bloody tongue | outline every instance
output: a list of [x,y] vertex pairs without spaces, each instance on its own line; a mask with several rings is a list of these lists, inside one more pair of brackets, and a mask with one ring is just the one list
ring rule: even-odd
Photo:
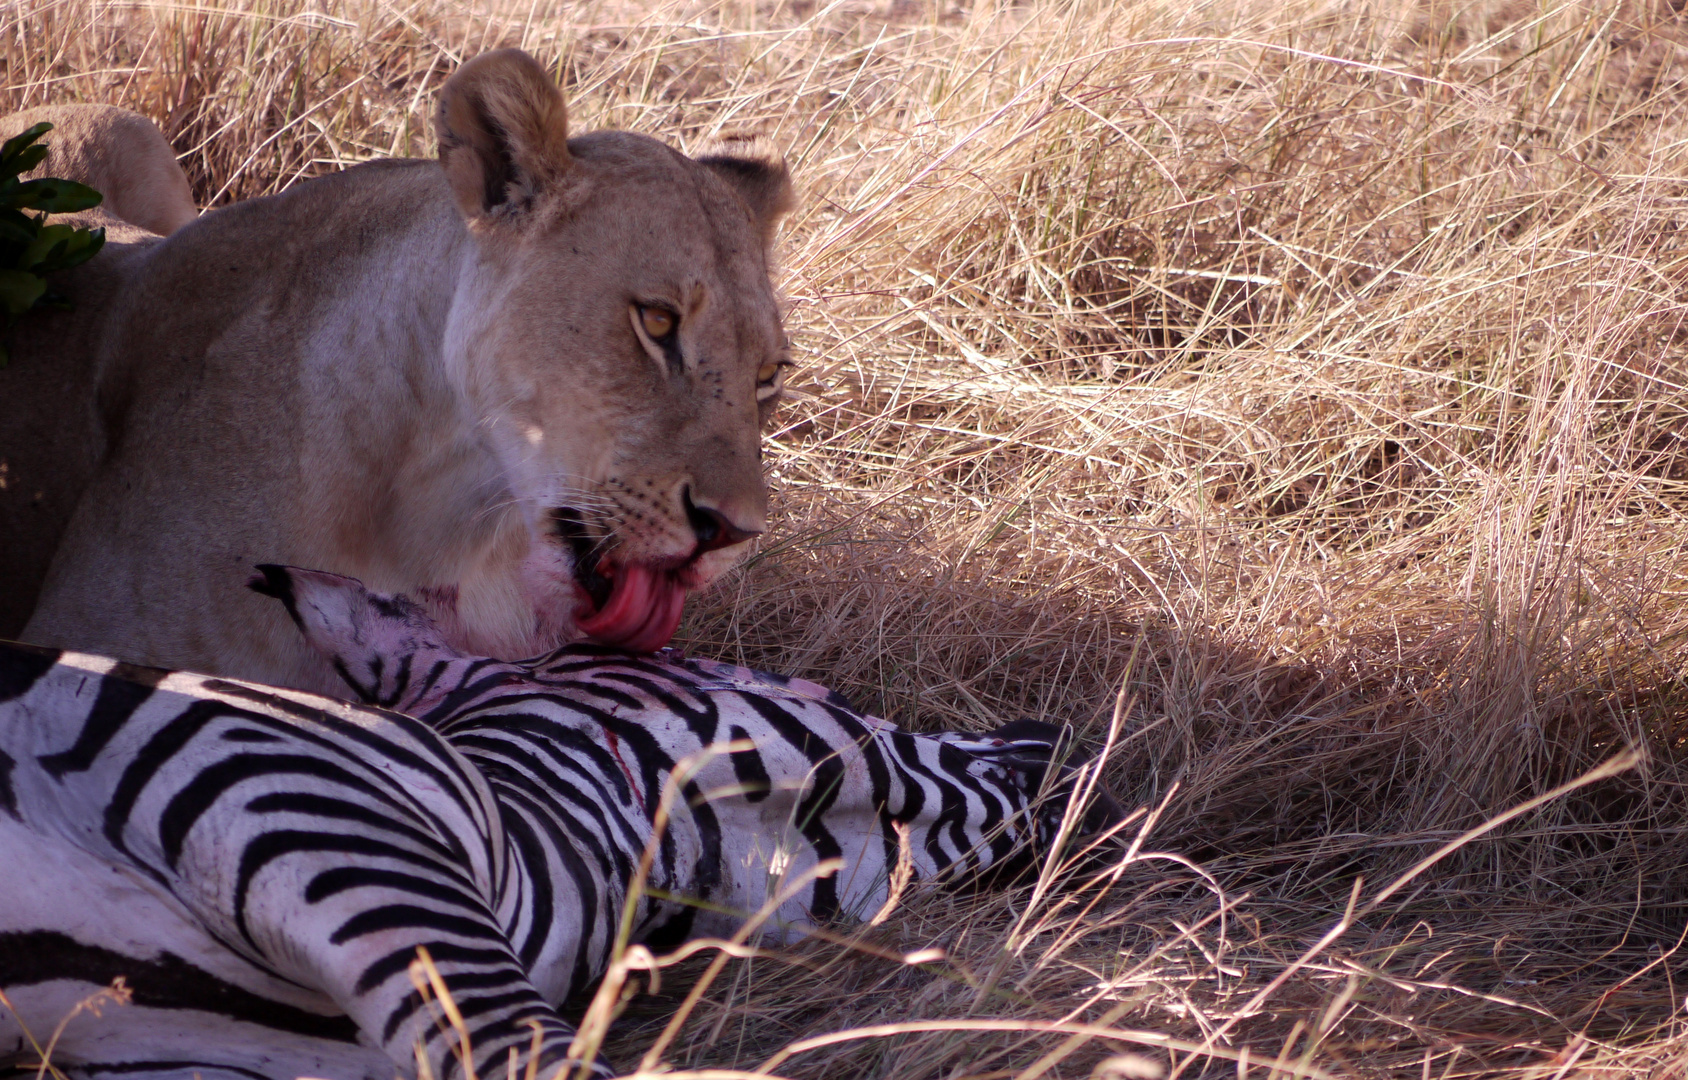
[[611,594],[601,610],[577,623],[587,635],[598,642],[635,652],[653,652],[669,643],[680,622],[686,591],[671,574],[636,563],[616,567]]

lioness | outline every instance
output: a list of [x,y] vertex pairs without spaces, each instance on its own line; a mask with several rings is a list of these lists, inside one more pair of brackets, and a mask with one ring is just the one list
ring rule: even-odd
[[[469,60],[442,87],[435,118],[440,160],[377,161],[187,220],[186,187],[162,137],[135,114],[96,105],[12,117],[8,132],[43,118],[60,123],[40,172],[110,187],[108,249],[62,283],[75,309],[30,316],[12,339],[12,364],[0,373],[0,556],[10,567],[0,619],[20,622],[39,588],[24,640],[341,695],[336,674],[301,643],[285,617],[241,587],[257,561],[319,566],[425,598],[455,647],[488,655],[529,656],[583,636],[641,651],[661,647],[677,628],[685,596],[731,566],[766,520],[758,432],[780,392],[788,352],[765,252],[792,193],[783,160],[757,143],[738,142],[691,159],[650,138],[612,130],[569,139],[561,92],[528,54],[506,49]],[[161,240],[134,226],[180,227]]]

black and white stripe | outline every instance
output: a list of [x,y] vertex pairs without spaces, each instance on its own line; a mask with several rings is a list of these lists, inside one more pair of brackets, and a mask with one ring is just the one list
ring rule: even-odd
[[[870,914],[885,900],[903,826],[915,877],[972,874],[1024,854],[1028,831],[1047,836],[1058,814],[1026,812],[1055,748],[1048,725],[1020,726],[1000,737],[910,735],[864,715],[815,685],[677,657],[639,658],[578,646],[526,664],[463,656],[447,648],[415,608],[334,576],[272,569],[264,590],[282,596],[312,643],[329,654],[361,695],[398,711],[24,646],[0,646],[0,932],[0,983],[32,1032],[47,1034],[82,994],[121,973],[135,992],[135,1005],[70,1023],[54,1060],[73,1075],[385,1077],[415,1071],[417,1046],[440,1078],[461,1074],[452,1048],[408,977],[418,946],[427,948],[467,1021],[478,1075],[502,1074],[512,1048],[524,1062],[537,1024],[542,1068],[563,1062],[573,1033],[554,1005],[603,973],[639,857],[651,846],[650,894],[636,898],[634,939],[658,945],[735,925],[722,911],[754,912],[826,857],[842,860],[840,871],[808,881],[777,908],[775,923],[795,932],[816,920]],[[27,1061],[17,1017],[0,1013],[0,1069]],[[1086,832],[1109,824],[1117,809],[1105,802],[1086,819]],[[658,832],[653,819],[671,783],[670,824]]]

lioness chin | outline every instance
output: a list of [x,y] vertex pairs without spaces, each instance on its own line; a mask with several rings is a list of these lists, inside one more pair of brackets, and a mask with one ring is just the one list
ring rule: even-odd
[[783,161],[755,142],[733,143],[691,159],[650,138],[612,130],[569,139],[561,93],[531,56],[507,49],[470,60],[442,88],[436,114],[439,161],[378,161],[202,215],[160,239],[137,225],[168,229],[193,215],[178,168],[158,132],[136,115],[103,106],[52,107],[8,119],[7,134],[44,118],[59,124],[41,172],[108,186],[108,250],[60,283],[74,310],[30,316],[12,336],[12,364],[0,373],[0,547],[11,554],[0,587],[0,634],[47,644],[337,694],[338,677],[300,643],[284,617],[240,587],[257,561],[319,566],[425,598],[457,647],[490,655],[531,655],[583,636],[641,651],[661,647],[675,632],[685,595],[730,567],[766,522],[758,433],[779,395],[788,357],[765,251],[792,194]]

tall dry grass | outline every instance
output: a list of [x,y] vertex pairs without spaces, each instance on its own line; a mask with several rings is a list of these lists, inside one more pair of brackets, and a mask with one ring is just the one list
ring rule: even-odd
[[[1177,1076],[1688,1076],[1678,976],[1688,909],[1688,325],[1688,25],[1680,0],[1587,3],[1265,0],[665,3],[227,0],[224,4],[16,0],[2,11],[5,109],[69,98],[118,102],[152,115],[173,140],[204,204],[253,197],[371,156],[429,153],[428,99],[459,59],[492,45],[522,44],[556,66],[579,128],[622,126],[690,144],[725,128],[762,130],[788,149],[805,201],[784,235],[782,280],[803,372],[770,441],[779,525],[750,566],[692,610],[682,634],[696,651],[817,677],[903,724],[986,726],[1023,713],[1071,720],[1100,742],[1122,686],[1130,703],[1108,774],[1122,800],[1151,809],[1138,849],[1105,880],[973,897],[922,893],[868,937],[884,952],[943,946],[947,960],[914,966],[819,943],[796,965],[740,961],[712,985],[669,1059],[694,1067],[769,1063],[791,1077],[1080,1077],[1124,1048],[1108,1076],[1156,1065]],[[610,1052],[635,1063],[686,985],[671,974],[624,1017]],[[871,1028],[923,1020],[1011,1021],[1001,1030]],[[1629,748],[1637,765],[1543,799]]]

